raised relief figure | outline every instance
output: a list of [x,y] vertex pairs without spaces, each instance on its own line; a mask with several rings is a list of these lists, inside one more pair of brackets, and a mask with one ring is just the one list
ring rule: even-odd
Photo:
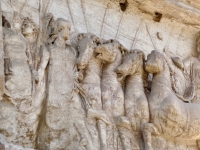
[[[97,53],[96,57],[104,62],[103,67],[102,77],[101,84],[101,88],[102,100],[103,108],[111,119],[113,124],[117,123],[116,122],[116,118],[120,116],[124,116],[124,95],[121,83],[117,80],[117,75],[115,71],[117,68],[121,63],[123,57],[127,51],[122,46],[118,41],[112,40],[108,40],[110,41],[106,41],[101,45],[100,45],[95,49],[95,53]],[[118,146],[119,148],[120,143],[118,139],[119,139],[119,134],[117,126],[104,124],[103,123],[102,128],[106,129],[106,133],[104,135],[104,142],[103,140],[104,145],[104,149],[117,149]]]
[[188,139],[196,141],[199,148],[200,148],[199,142],[200,136],[200,105],[198,104],[185,103],[180,99],[176,95],[172,90],[169,65],[171,65],[167,61],[164,55],[159,52],[155,50],[148,55],[146,65],[145,67],[148,72],[153,74],[153,78],[151,92],[148,98],[150,113],[150,123],[145,124],[143,130],[143,135],[145,143],[145,150],[153,150],[152,144],[153,146],[152,139],[152,134],[157,135],[161,135],[169,137],[177,137],[181,140],[186,140]]
[[[200,61],[199,57],[188,57],[183,60],[177,57],[169,57],[155,50],[148,55],[146,63],[144,53],[140,50],[135,49],[128,52],[117,40],[103,40],[91,33],[74,33],[75,40],[73,44],[70,43],[70,34],[71,26],[70,22],[62,18],[54,19],[53,15],[49,13],[40,23],[41,31],[39,39],[38,37],[39,31],[36,24],[31,19],[23,17],[19,13],[15,12],[11,25],[3,16],[3,43],[5,72],[5,91],[3,98],[0,102],[0,134],[4,134],[8,142],[28,148],[34,148],[42,150],[117,150],[121,149],[128,150],[141,149],[150,150],[157,149],[156,145],[163,144],[164,149],[168,149],[167,145],[160,141],[156,144],[155,139],[166,139],[166,142],[174,142],[176,147],[176,139],[182,143],[187,141],[192,142],[192,146],[200,148],[200,103]],[[147,72],[152,75],[152,80],[150,95],[145,94],[145,90],[147,78]],[[200,54],[200,35],[196,38],[197,49],[197,53]],[[0,137],[0,150],[2,145]],[[77,45],[77,49],[72,46]],[[36,48],[40,45],[40,49]]]
[[[59,18],[54,22],[54,27],[49,37],[48,42],[48,49],[50,54],[48,70],[47,99],[46,103],[45,120],[41,122],[38,138],[38,149],[61,149],[65,148],[74,149],[87,149],[92,150],[92,143],[86,129],[84,120],[85,112],[81,105],[81,101],[78,94],[75,89],[76,55],[73,49],[70,45],[66,45],[65,41],[69,39],[70,25],[69,21]],[[39,68],[38,70],[38,78],[40,75]]]
[[100,59],[95,58],[95,55],[94,50],[97,45],[100,44],[100,39],[94,35],[89,33],[78,34],[78,49],[79,55],[77,59],[77,67],[79,70],[79,80],[83,91],[82,92],[86,94],[89,94],[87,100],[87,104],[85,107],[87,108],[91,106],[93,108],[101,109],[102,108],[101,97],[101,90],[100,86],[101,70],[102,63]]
[[21,15],[15,12],[13,18],[12,25],[12,29],[4,28],[4,41],[5,63],[5,74],[6,78],[5,85],[5,99],[1,102],[1,107],[10,101],[12,102],[12,106],[6,111],[1,111],[1,116],[7,116],[2,118],[1,127],[2,127],[1,131],[8,137],[8,141],[13,141],[11,142],[18,144],[19,142],[22,146],[29,147],[33,148],[35,144],[35,140],[37,129],[37,115],[31,110],[34,106],[34,102],[32,92],[32,76],[27,57],[26,53],[27,47],[27,37],[34,37],[35,41],[37,37],[37,32],[31,32],[38,29],[32,20],[28,18],[24,19]]
[[121,117],[119,117],[118,124],[122,128],[124,128],[123,132],[121,132],[121,135],[123,140],[122,144],[123,144],[124,149],[143,149],[143,147],[141,143],[142,139],[142,129],[143,125],[149,122],[149,111],[148,102],[145,94],[144,87],[144,80],[146,80],[145,76],[144,65],[144,60],[145,56],[143,52],[140,50],[131,50],[125,57],[122,64],[118,67],[116,71],[120,80],[124,78],[125,78],[124,98],[125,108],[125,116]]
[[31,96],[31,73],[27,62],[26,49],[26,40],[22,34],[22,32],[21,28],[24,20],[23,19],[16,11],[14,14],[12,25],[13,23],[12,29],[8,29],[4,28],[4,43],[5,63],[5,72],[6,76],[5,87],[5,94],[12,99],[14,99],[12,101],[16,106],[17,104],[16,99],[26,99]]
[[37,50],[35,49],[37,48],[36,43],[38,32],[38,30],[36,26],[31,19],[27,18],[24,19],[21,29],[22,27],[22,33],[25,38],[27,42],[26,53],[28,60],[29,65],[31,70],[36,68],[37,66],[36,55]]
[[94,149],[103,149],[104,143],[103,145],[104,138],[103,140],[103,136],[105,129],[102,129],[101,125],[105,123],[111,123],[109,118],[107,114],[102,110],[101,91],[101,81],[102,65],[102,61],[94,56],[97,54],[94,51],[96,47],[97,46],[101,43],[100,39],[96,36],[90,33],[82,33],[78,35],[78,44],[77,42],[79,54],[77,61],[77,66],[79,70],[79,79],[80,85],[78,86],[80,93],[84,100],[83,102],[85,108],[87,112],[87,126],[90,133],[93,137]]
[[[83,103],[86,110],[87,112],[90,107],[94,109],[100,110],[102,109],[101,96],[100,80],[101,72],[101,62],[100,60],[95,58],[94,50],[97,45],[100,44],[100,39],[94,35],[89,33],[84,34],[84,33],[78,35],[78,44],[77,42],[79,55],[77,61],[77,67],[79,70],[79,79],[80,85],[78,86],[79,90],[80,93],[84,100]],[[87,127],[91,135],[93,135],[92,142],[93,140],[94,149],[100,149],[99,142],[99,133],[98,131],[96,118],[87,119]]]

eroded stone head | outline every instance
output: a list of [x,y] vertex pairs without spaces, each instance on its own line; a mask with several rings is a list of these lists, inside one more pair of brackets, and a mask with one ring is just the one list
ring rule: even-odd
[[125,55],[128,51],[116,40],[107,40],[109,41],[105,41],[102,45],[97,46],[95,50],[95,53],[97,53],[97,57],[96,55],[97,58],[102,60],[108,63],[110,63],[114,62],[118,54]]
[[77,61],[78,69],[83,69],[85,68],[92,57],[94,52],[95,47],[101,43],[100,37],[99,39],[96,35],[89,33],[80,33],[77,38],[78,40],[78,45],[77,47],[79,54]]
[[71,29],[71,23],[68,21],[64,19],[60,18],[58,18],[56,22],[55,29],[54,29],[57,33],[58,31],[58,36],[63,38],[65,41],[69,39],[69,37]]
[[22,33],[24,37],[25,37],[27,41],[31,43],[36,41],[38,33],[38,29],[36,25],[32,20],[33,19],[31,19],[27,17],[28,18],[25,18],[22,24]]
[[71,25],[69,21],[62,18],[58,18],[54,23],[53,31],[52,32],[49,36],[47,43],[54,43],[57,39],[57,42],[61,42],[60,43],[59,45],[63,46],[65,45],[65,41],[69,39],[71,29]]
[[147,57],[146,65],[145,66],[145,70],[150,73],[158,73],[163,70],[163,61],[164,57],[161,57],[164,55],[162,54],[156,50],[153,50]]
[[133,75],[135,72],[141,70],[141,66],[143,66],[143,61],[145,56],[143,51],[135,49],[135,50],[130,51],[129,54],[126,55],[121,65],[117,68],[116,73],[121,76]]
[[16,30],[22,31],[21,30],[22,24],[24,20],[23,16],[21,16],[18,12],[14,12],[12,23],[13,28]]

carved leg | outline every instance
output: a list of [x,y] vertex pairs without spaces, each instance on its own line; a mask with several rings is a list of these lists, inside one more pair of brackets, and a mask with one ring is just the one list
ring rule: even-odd
[[153,150],[152,146],[151,142],[152,144],[152,140],[151,136],[152,138],[151,134],[153,133],[158,135],[159,133],[157,129],[156,128],[153,123],[147,123],[145,124],[144,124],[142,132],[143,132],[143,136],[145,144],[145,150]]
[[198,149],[200,149],[200,139],[199,139],[196,141]]
[[99,134],[98,136],[99,132],[97,126],[97,121],[93,118],[87,118],[87,122],[86,123],[87,129],[89,133],[89,135],[92,135],[93,149],[99,149],[100,144],[99,143]]
[[97,123],[97,124],[99,131],[100,145],[100,149],[103,150],[107,150],[107,145],[106,138],[107,140],[106,131],[106,125],[102,120],[98,120]]
[[128,150],[133,149],[132,145],[131,144],[131,140],[133,140],[134,136],[131,134],[133,134],[131,128],[131,123],[128,117],[124,116],[120,116],[115,119],[116,120],[116,124],[118,129],[120,139],[123,149],[124,150]]
[[91,140],[92,137],[91,138],[86,130],[86,126],[84,122],[85,121],[79,120],[77,120],[79,121],[75,123],[76,128],[78,133],[79,133],[79,135],[83,136],[81,137],[87,139],[87,143],[86,146],[87,150],[93,150],[94,148],[92,141],[92,138]]
[[100,110],[89,108],[87,111],[87,117],[90,118],[95,118],[95,120],[97,120],[98,131],[99,135],[100,143],[101,150],[107,150],[107,124],[113,125],[112,124],[112,123],[108,115],[104,110]]
[[107,150],[114,150],[115,141],[114,136],[115,135],[114,128],[113,126],[107,125],[106,130],[107,128],[106,132],[107,140]]
[[131,143],[129,135],[129,131],[130,132],[132,131],[125,129],[119,127],[119,131],[120,139],[122,144],[123,150],[130,150],[131,148]]

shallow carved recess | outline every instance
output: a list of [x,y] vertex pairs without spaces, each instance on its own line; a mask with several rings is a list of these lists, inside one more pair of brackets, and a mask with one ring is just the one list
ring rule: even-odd
[[[15,0],[9,1],[1,0],[0,14],[2,18],[0,22],[0,143],[0,149],[5,150],[23,149],[28,150],[35,149],[44,150],[158,150],[170,149],[175,150],[200,150],[200,61],[199,57],[200,51],[199,13],[198,0],[183,1],[161,0],[154,4],[149,0],[118,0],[114,1],[98,0],[79,0],[75,1],[69,0],[62,0],[56,1],[52,0],[20,1]],[[173,11],[168,11],[171,6]],[[172,16],[173,12],[178,15]],[[162,9],[165,4],[166,8]]]

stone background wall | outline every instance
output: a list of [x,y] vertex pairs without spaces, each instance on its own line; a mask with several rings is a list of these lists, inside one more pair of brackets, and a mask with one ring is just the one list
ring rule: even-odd
[[[194,24],[193,25],[188,23],[184,22],[184,20],[178,20],[179,14],[175,12],[174,16],[170,18],[166,15],[163,16],[160,22],[155,22],[153,19],[153,14],[145,12],[137,7],[136,2],[132,0],[128,0],[129,4],[125,12],[121,11],[118,0],[45,0],[41,1],[37,0],[1,0],[3,13],[9,21],[12,19],[13,11],[17,11],[26,16],[31,18],[39,25],[42,20],[42,15],[51,12],[55,17],[55,19],[60,17],[69,20],[72,24],[72,32],[89,32],[93,33],[102,38],[106,39],[110,39],[110,38],[119,40],[126,48],[131,49],[135,49],[135,48],[143,50],[147,55],[151,50],[156,49],[160,51],[164,49],[171,51],[171,52],[180,56],[185,57],[189,55],[195,55],[195,40],[196,34],[199,30],[199,26]],[[151,3],[147,0],[142,6],[146,9],[148,5],[150,9]],[[166,7],[165,11],[173,12],[170,7]],[[187,18],[188,16],[184,16],[184,12],[182,12],[183,18]],[[158,38],[158,34],[161,36],[162,40]],[[162,8],[157,7],[158,11]],[[190,13],[188,9],[186,12]],[[191,16],[191,20],[193,19]],[[158,5],[157,3],[154,4]]]

